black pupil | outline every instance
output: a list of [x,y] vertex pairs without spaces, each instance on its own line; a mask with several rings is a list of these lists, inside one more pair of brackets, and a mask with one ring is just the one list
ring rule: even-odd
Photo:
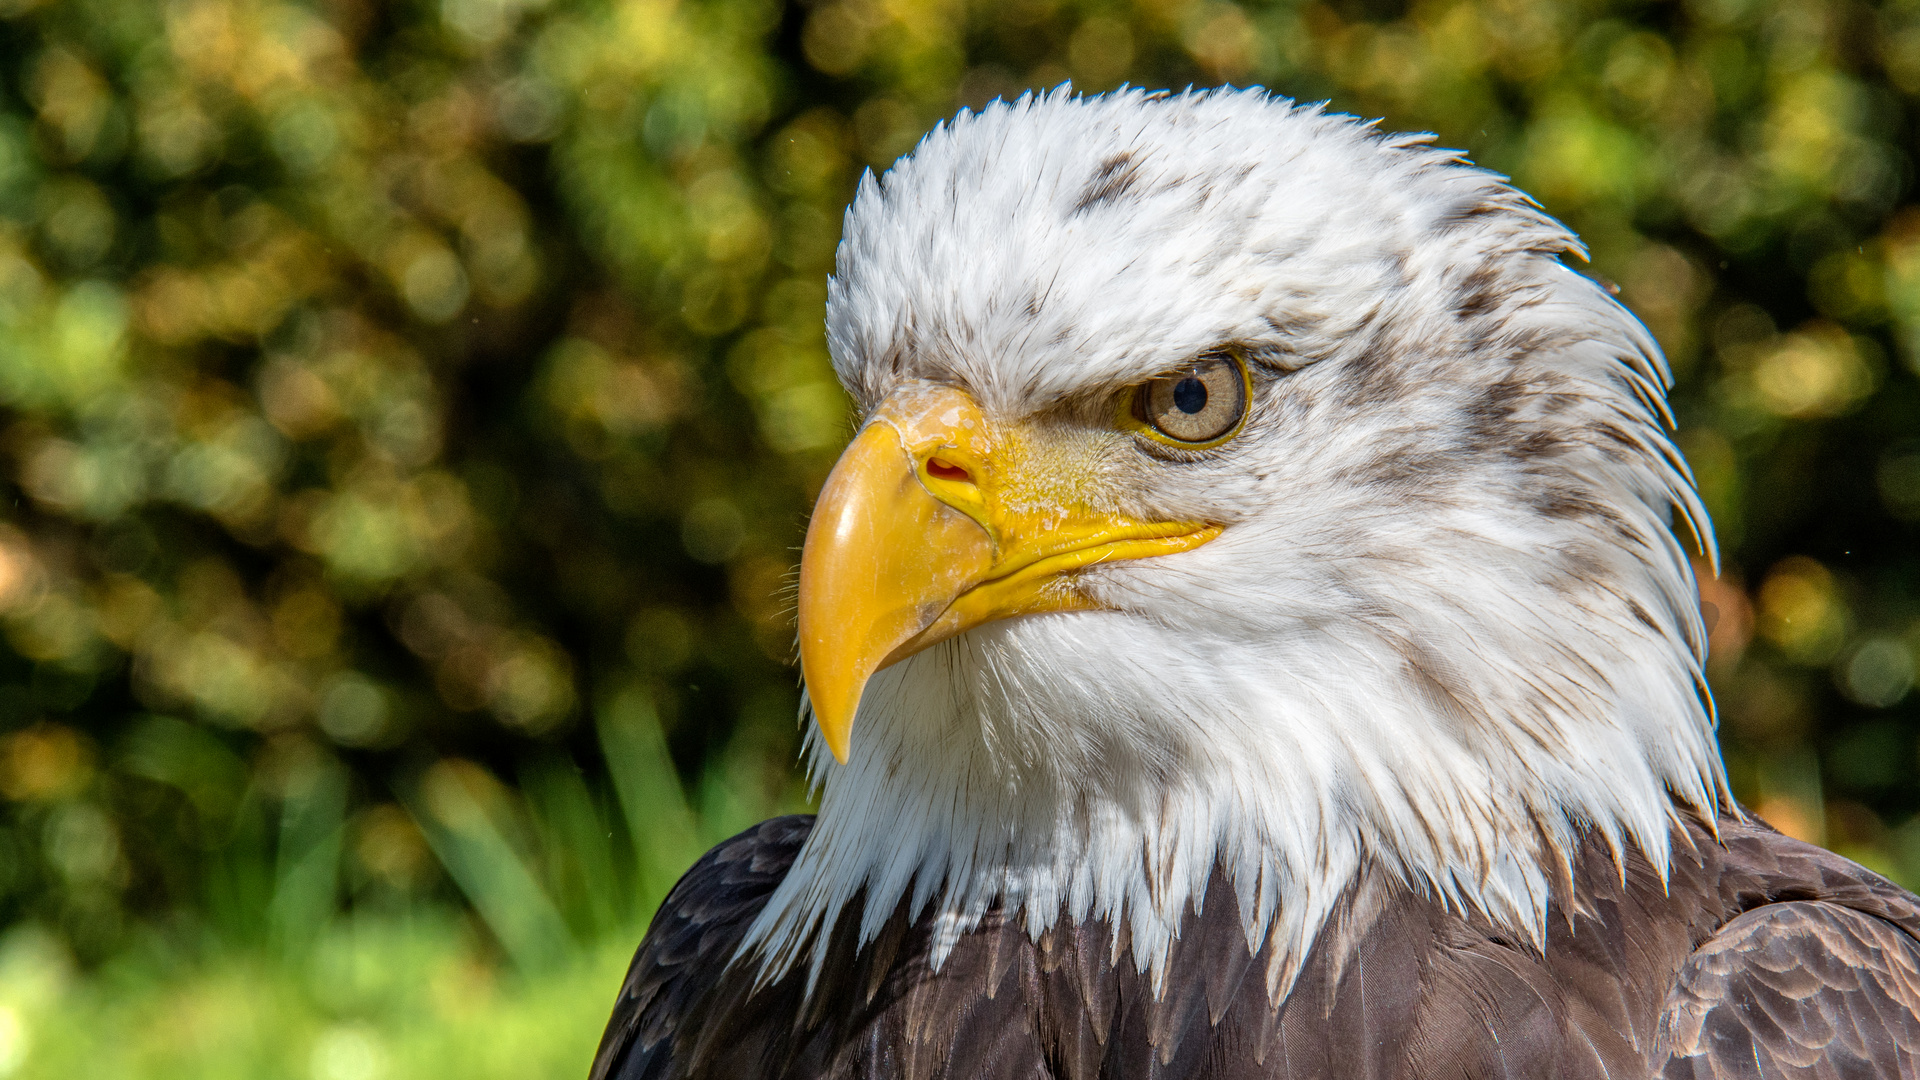
[[1173,390],[1173,402],[1180,411],[1190,415],[1199,413],[1205,408],[1208,398],[1208,392],[1204,383],[1196,377],[1187,377],[1178,382]]

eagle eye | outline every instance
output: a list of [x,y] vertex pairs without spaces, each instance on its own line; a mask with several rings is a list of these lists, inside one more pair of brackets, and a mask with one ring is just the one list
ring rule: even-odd
[[1173,372],[1155,378],[1133,389],[1131,416],[1150,433],[1168,442],[1185,446],[1203,446],[1216,444],[1235,434],[1244,419],[1248,403],[1248,374],[1244,363],[1235,355],[1210,354],[1199,358]]

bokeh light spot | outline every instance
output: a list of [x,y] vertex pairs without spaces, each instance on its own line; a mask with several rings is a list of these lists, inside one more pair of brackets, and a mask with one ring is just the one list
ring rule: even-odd
[[1914,657],[1911,649],[1900,638],[1871,638],[1858,646],[1846,660],[1840,670],[1842,690],[1856,703],[1875,708],[1886,708],[1901,701],[1913,687],[1915,673]]

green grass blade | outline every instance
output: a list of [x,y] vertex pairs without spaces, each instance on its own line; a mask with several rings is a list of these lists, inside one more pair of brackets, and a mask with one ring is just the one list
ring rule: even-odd
[[429,775],[422,788],[402,792],[402,803],[418,824],[430,847],[517,966],[524,972],[546,971],[565,962],[575,953],[575,943],[562,916],[541,884],[537,872],[525,862],[478,798],[455,779]]
[[697,825],[668,752],[657,714],[649,697],[641,690],[628,690],[614,696],[599,709],[599,735],[633,847],[639,905],[636,916],[649,914],[700,853]]

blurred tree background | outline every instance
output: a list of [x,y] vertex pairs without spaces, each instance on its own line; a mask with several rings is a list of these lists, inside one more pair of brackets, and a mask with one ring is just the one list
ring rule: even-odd
[[807,508],[850,427],[823,345],[822,305],[843,209],[863,169],[882,169],[953,111],[1035,88],[1252,84],[1419,130],[1514,178],[1590,242],[1593,266],[1654,329],[1674,360],[1681,437],[1720,529],[1726,575],[1707,586],[1724,741],[1740,795],[1777,823],[1920,885],[1920,548],[1920,208],[1914,205],[1920,35],[1917,0],[1328,0],[1317,2],[958,0],[0,0],[0,1076],[579,1077],[650,907],[701,848],[765,815],[801,807],[788,594]]

